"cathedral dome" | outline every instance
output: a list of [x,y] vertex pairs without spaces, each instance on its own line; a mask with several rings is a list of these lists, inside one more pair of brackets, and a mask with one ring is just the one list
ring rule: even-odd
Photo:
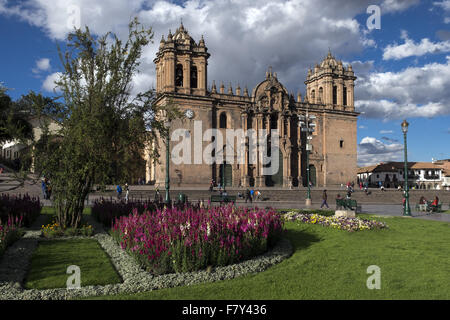
[[180,24],[182,25],[178,28],[173,36],[173,40],[176,42],[187,44],[195,45],[195,41],[193,39],[184,28],[183,24]]
[[338,63],[336,59],[332,56],[331,52],[329,50],[327,57],[321,62],[320,67],[323,68],[330,68],[334,69],[338,67]]

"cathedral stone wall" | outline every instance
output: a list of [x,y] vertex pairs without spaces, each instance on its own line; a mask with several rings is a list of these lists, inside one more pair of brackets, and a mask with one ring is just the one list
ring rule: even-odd
[[[357,142],[356,133],[358,113],[354,110],[354,74],[351,66],[345,67],[330,54],[312,70],[307,72],[305,100],[298,95],[296,101],[279,81],[277,75],[269,68],[263,81],[249,93],[248,88],[233,88],[222,83],[218,87],[213,80],[210,91],[207,87],[207,62],[209,54],[203,38],[196,44],[182,24],[173,35],[169,32],[167,39],[162,38],[159,51],[154,61],[156,66],[158,102],[161,106],[170,102],[186,113],[186,118],[173,120],[169,131],[179,133],[183,130],[177,141],[170,141],[171,159],[169,172],[171,185],[186,186],[208,186],[212,179],[217,183],[225,182],[227,186],[242,187],[265,187],[274,186],[290,188],[306,186],[306,145],[308,140],[305,133],[300,129],[298,116],[307,113],[315,116],[316,128],[311,138],[312,149],[309,154],[311,180],[315,186],[331,186],[355,180],[357,166],[356,151]],[[249,147],[249,141],[244,139],[225,141],[227,129],[242,129],[246,133],[250,129],[277,129],[280,135],[279,148],[277,155],[280,165],[278,173],[269,176],[264,174],[264,158],[257,157],[251,162],[254,152]],[[157,143],[161,155],[158,162],[147,157],[147,180],[164,186],[166,173],[165,141],[160,139]],[[225,145],[232,145],[234,149],[223,148],[209,138],[203,141],[207,129],[218,129],[222,134]],[[202,153],[210,153],[215,143],[214,152],[230,156],[234,161],[208,163]],[[187,152],[180,152],[180,146],[183,139],[191,142]],[[244,163],[238,163],[237,147],[242,147]],[[182,158],[188,162],[180,164]]]

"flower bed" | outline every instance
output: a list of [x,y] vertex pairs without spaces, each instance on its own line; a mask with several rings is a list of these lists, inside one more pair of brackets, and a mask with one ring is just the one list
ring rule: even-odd
[[68,236],[68,237],[77,236],[92,236],[94,232],[93,227],[87,224],[83,224],[80,228],[64,228],[60,226],[57,222],[53,221],[53,223],[46,225],[41,226],[42,236],[46,238],[52,238]]
[[22,223],[22,219],[18,217],[14,217],[10,216],[4,224],[0,219],[0,257],[2,256],[7,247],[20,238],[23,234],[23,230],[21,229]]
[[283,221],[274,210],[237,208],[230,205],[222,207],[212,207],[207,209],[189,208],[174,208],[159,210],[153,212],[147,211],[140,215],[135,209],[131,215],[117,219],[111,231],[112,236],[120,245],[134,256],[141,265],[154,274],[159,274],[175,272],[188,272],[203,269],[209,266],[222,266],[238,262],[260,254],[264,252],[277,241],[283,230]]
[[9,217],[16,217],[21,219],[22,223],[25,227],[30,227],[31,225],[40,214],[42,207],[39,198],[33,198],[28,195],[21,195],[17,196],[5,194],[0,195],[0,220],[7,221]]
[[[92,207],[91,213],[94,218],[108,228],[111,228],[115,219],[123,216],[127,216],[136,209],[138,214],[141,214],[147,211],[155,211],[158,209],[164,209],[165,204],[147,200],[138,200],[125,202],[124,200],[118,201],[114,200],[111,198],[107,200],[103,198],[95,201]],[[190,203],[184,203],[174,202],[172,206],[180,209],[189,207],[190,208],[200,208],[200,202],[196,203],[188,202]]]
[[365,230],[379,229],[383,229],[388,227],[385,223],[373,220],[366,220],[358,218],[350,218],[330,216],[324,216],[317,214],[307,214],[295,212],[290,212],[284,215],[284,217],[287,221],[298,221],[303,223],[314,224],[318,224],[324,226],[330,227],[341,230],[345,230],[351,232]]

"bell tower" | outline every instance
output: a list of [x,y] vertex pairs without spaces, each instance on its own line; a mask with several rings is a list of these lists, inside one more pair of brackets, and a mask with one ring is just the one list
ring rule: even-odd
[[307,86],[306,93],[306,97],[310,103],[320,104],[324,104],[330,107],[330,109],[340,109],[350,111],[354,111],[354,82],[356,78],[350,64],[346,69],[343,65],[341,61],[337,61],[329,51],[327,57],[322,61],[320,65],[316,64],[313,70],[308,70],[307,80],[304,82]]
[[170,30],[166,40],[162,37],[158,53],[154,61],[156,66],[157,90],[158,93],[171,92],[194,95],[206,96],[207,86],[207,61],[210,56],[202,36],[198,44],[193,39],[181,22],[180,26],[173,35]]

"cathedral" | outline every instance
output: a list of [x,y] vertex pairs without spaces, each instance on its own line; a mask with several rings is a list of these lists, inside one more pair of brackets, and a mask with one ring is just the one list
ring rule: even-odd
[[[306,93],[303,98],[299,93],[296,98],[286,90],[279,80],[276,73],[269,67],[264,79],[251,92],[246,88],[218,85],[213,81],[208,88],[207,70],[209,54],[203,37],[196,43],[182,24],[173,35],[170,30],[166,40],[163,35],[155,60],[157,103],[163,105],[169,103],[175,104],[186,116],[170,122],[170,132],[184,128],[187,138],[200,135],[201,151],[214,142],[214,137],[205,138],[204,133],[209,129],[215,129],[225,136],[228,129],[241,129],[245,132],[250,129],[278,130],[279,137],[278,152],[271,154],[272,158],[278,156],[278,170],[271,175],[264,174],[264,164],[260,157],[255,157],[256,161],[249,161],[254,150],[248,148],[248,140],[244,144],[244,161],[228,161],[230,155],[223,156],[223,160],[210,163],[203,161],[193,161],[189,163],[181,163],[172,157],[169,166],[170,184],[183,187],[196,186],[208,186],[212,180],[230,187],[274,187],[289,188],[306,186],[308,166],[311,184],[320,187],[341,185],[354,180],[357,172],[357,114],[354,107],[354,82],[356,78],[351,65],[345,66],[329,52],[322,62],[308,71],[306,79]],[[146,180],[164,187],[166,172],[166,140],[161,138],[156,142],[160,151],[160,161],[152,160],[147,155],[146,168]],[[309,133],[302,129],[298,115],[313,115],[314,131]],[[189,143],[187,155],[198,158],[199,152],[194,143]],[[177,143],[172,138],[170,144],[171,156]]]

